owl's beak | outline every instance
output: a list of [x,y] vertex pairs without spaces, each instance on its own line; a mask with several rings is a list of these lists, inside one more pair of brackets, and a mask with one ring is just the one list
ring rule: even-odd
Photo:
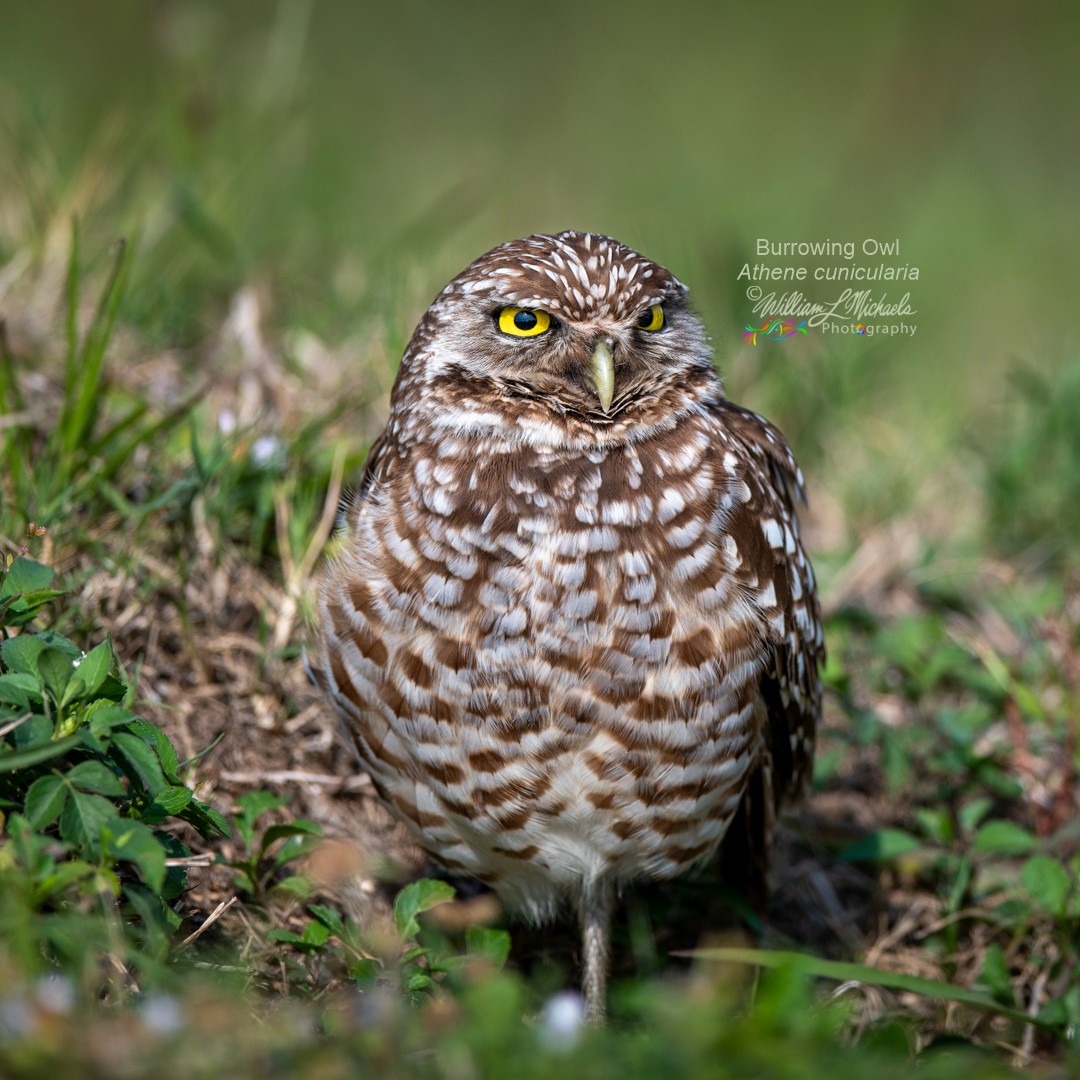
[[613,359],[609,341],[600,341],[596,345],[592,354],[589,372],[604,412],[609,413],[614,393],[614,372]]

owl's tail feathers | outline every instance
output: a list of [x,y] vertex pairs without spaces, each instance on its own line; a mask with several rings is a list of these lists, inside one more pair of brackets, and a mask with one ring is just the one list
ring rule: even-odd
[[606,997],[609,962],[610,930],[615,897],[615,886],[611,880],[600,878],[584,884],[579,907],[579,918],[582,931],[583,955],[584,960],[583,983],[587,1017],[592,1024],[602,1025],[606,1018]]
[[766,909],[768,897],[769,858],[776,811],[772,788],[770,764],[766,762],[750,776],[741,804],[724,838],[720,851],[721,876],[726,884],[742,892],[755,910],[761,915]]

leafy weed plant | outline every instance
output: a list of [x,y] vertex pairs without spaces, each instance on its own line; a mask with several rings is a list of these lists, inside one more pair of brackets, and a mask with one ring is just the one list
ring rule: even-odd
[[0,814],[4,830],[0,850],[0,935],[33,971],[48,957],[84,969],[93,964],[95,951],[116,955],[119,963],[137,968],[166,960],[171,935],[181,922],[171,905],[187,885],[184,861],[192,852],[167,828],[175,819],[191,826],[205,839],[228,833],[227,821],[184,783],[175,749],[162,731],[129,709],[130,689],[107,639],[85,653],[64,636],[50,630],[28,631],[25,626],[37,610],[55,596],[51,569],[22,556],[7,566],[0,594]]
[[[851,723],[843,737],[853,747],[875,748],[883,786],[904,803],[901,821],[874,830],[836,854],[843,861],[878,864],[907,886],[927,890],[937,903],[914,939],[920,952],[943,973],[941,985],[927,984],[916,991],[930,998],[962,1001],[1034,1026],[1068,1044],[1080,1023],[1080,838],[1070,806],[1076,781],[1076,687],[1068,671],[1076,669],[1080,635],[1060,612],[1068,606],[1059,595],[1055,617],[1048,617],[1041,597],[1019,605],[1014,597],[990,597],[995,611],[1004,611],[1023,652],[1012,659],[1001,654],[979,629],[978,619],[935,610],[932,598],[923,612],[886,620],[841,617],[834,621],[832,640],[859,678],[848,678],[833,668],[830,679]],[[879,986],[896,986],[897,973],[850,968],[844,977]],[[888,704],[892,720],[856,702],[851,690],[856,682],[870,699]],[[825,976],[828,964],[804,957],[804,969]],[[962,963],[969,990],[953,987]],[[728,949],[712,955],[735,960]]]

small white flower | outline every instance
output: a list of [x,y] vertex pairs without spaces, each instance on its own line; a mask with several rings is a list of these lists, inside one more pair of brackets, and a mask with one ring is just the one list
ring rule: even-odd
[[41,1006],[49,1012],[60,1014],[70,1012],[74,1005],[75,999],[75,989],[73,983],[65,976],[58,974],[49,974],[38,980],[36,988],[36,997]]
[[284,445],[280,439],[275,436],[262,436],[253,443],[250,454],[253,463],[261,467],[267,467],[273,464],[279,464],[284,455]]
[[179,1004],[175,997],[165,994],[155,994],[140,1002],[139,1010],[143,1023],[148,1029],[160,1035],[170,1035],[180,1030],[183,1026],[183,1015]]
[[561,991],[548,1000],[543,1010],[538,1031],[542,1042],[548,1050],[559,1053],[570,1051],[579,1041],[586,1025],[586,1011],[584,999],[575,991]]
[[231,434],[236,430],[237,424],[237,420],[235,414],[230,410],[224,410],[219,414],[218,421],[218,429],[221,434],[227,436]]

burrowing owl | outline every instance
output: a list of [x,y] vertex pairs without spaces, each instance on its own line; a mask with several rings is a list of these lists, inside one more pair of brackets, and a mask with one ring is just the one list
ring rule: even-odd
[[583,931],[584,987],[592,1017],[603,1016],[610,916],[619,884],[640,877],[669,878],[712,856],[736,819],[729,839],[750,859],[764,861],[776,809],[803,788],[811,768],[823,645],[814,577],[801,543],[793,504],[803,496],[803,478],[781,434],[764,419],[727,401],[685,286],[664,268],[604,235],[567,232],[506,243],[481,257],[446,286],[423,317],[405,353],[393,392],[388,426],[371,451],[359,489],[347,507],[340,549],[321,584],[319,674],[381,798],[443,867],[488,882],[511,908],[544,920],[568,900],[578,911]]

